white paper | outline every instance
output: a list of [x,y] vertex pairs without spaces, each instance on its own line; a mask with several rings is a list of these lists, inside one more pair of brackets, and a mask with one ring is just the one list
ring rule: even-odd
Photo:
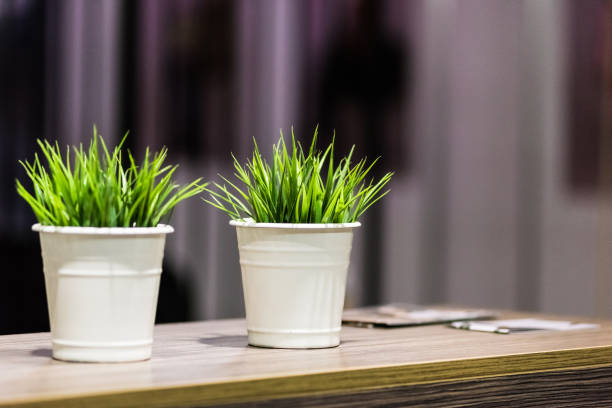
[[562,331],[584,329],[593,329],[601,327],[598,324],[576,323],[569,321],[535,319],[532,318],[528,319],[519,319],[467,322],[452,324],[453,327],[471,330],[504,333],[509,332],[503,329],[509,329],[510,332],[514,331],[531,330],[543,330]]
[[378,313],[392,315],[396,317],[412,319],[420,321],[454,320],[461,320],[480,317],[479,316],[484,312],[479,310],[474,310],[470,311],[466,310],[446,310],[426,309],[405,311],[392,306],[383,306],[378,308]]

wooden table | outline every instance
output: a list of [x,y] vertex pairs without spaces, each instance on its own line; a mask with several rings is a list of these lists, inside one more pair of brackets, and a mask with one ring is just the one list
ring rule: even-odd
[[341,346],[333,349],[311,350],[279,350],[248,347],[244,320],[225,320],[156,326],[153,360],[144,362],[120,364],[83,364],[59,362],[51,359],[49,333],[0,336],[0,407],[158,407],[227,405],[232,406],[313,406],[354,407],[376,405],[447,407],[471,405],[488,406],[612,406],[612,322],[600,321],[601,329],[566,332],[535,332],[507,335],[463,331],[440,326],[392,329],[343,328]]

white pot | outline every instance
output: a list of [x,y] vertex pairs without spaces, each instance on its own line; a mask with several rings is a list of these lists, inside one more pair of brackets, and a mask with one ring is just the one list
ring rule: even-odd
[[116,362],[145,360],[151,358],[152,338],[166,234],[173,232],[173,228],[165,225],[148,228],[121,228],[55,227],[36,224],[31,228],[40,234],[54,358],[69,361],[92,362]]
[[341,224],[288,224],[258,223],[247,221],[231,221],[230,224],[236,226],[247,320],[249,345],[278,348],[321,348],[339,346],[341,320],[353,233],[353,229],[360,226],[360,222]]

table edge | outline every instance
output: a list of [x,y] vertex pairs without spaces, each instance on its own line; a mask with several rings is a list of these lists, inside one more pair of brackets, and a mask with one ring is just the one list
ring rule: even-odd
[[203,406],[268,400],[320,394],[337,394],[392,387],[514,375],[608,366],[612,366],[612,345],[542,352],[428,362],[424,363],[379,366],[280,376],[248,378],[226,381],[172,385],[160,387],[144,387],[124,390],[64,395],[60,394],[40,397],[0,401],[0,407],[7,406],[25,408],[41,406],[50,407],[68,407],[86,406],[94,408],[112,406],[128,407],[133,406],[168,407],[182,404]]

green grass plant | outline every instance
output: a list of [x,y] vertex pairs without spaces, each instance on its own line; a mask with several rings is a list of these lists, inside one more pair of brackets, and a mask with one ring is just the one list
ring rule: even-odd
[[290,152],[281,131],[281,137],[272,150],[272,159],[269,164],[262,156],[255,140],[252,158],[243,166],[232,154],[237,181],[242,182],[242,188],[220,175],[225,184],[214,183],[214,188],[205,187],[211,198],[205,201],[225,213],[232,219],[252,218],[255,222],[272,223],[345,223],[357,221],[369,207],[386,195],[389,190],[382,191],[394,173],[387,173],[377,181],[371,179],[367,182],[366,177],[379,158],[368,164],[365,158],[352,164],[354,145],[347,155],[336,164],[334,162],[334,139],[324,151],[316,149],[318,127],[314,134],[309,150],[305,153],[300,143],[296,141],[292,128]]
[[152,227],[168,220],[174,207],[180,202],[203,191],[206,186],[198,179],[182,187],[174,182],[172,177],[178,166],[164,165],[167,154],[166,147],[153,154],[147,148],[143,162],[138,166],[131,153],[127,151],[127,165],[123,165],[122,146],[127,136],[110,152],[94,125],[93,135],[88,148],[84,150],[83,145],[67,147],[63,157],[57,143],[38,140],[43,159],[36,154],[32,163],[20,161],[33,185],[33,192],[28,191],[20,181],[16,181],[17,192],[31,206],[39,223],[45,225],[95,227]]

